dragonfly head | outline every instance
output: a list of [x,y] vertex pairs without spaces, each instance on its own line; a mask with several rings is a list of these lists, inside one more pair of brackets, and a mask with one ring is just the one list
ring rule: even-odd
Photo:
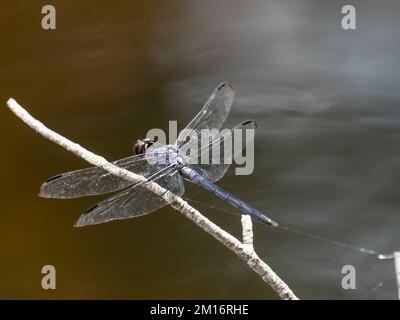
[[155,143],[153,140],[146,138],[145,139],[139,140],[134,144],[133,149],[134,153],[137,154],[141,154],[146,152],[148,148],[154,144]]

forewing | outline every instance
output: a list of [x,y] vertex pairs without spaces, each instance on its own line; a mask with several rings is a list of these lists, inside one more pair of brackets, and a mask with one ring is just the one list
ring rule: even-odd
[[253,120],[248,120],[238,125],[231,129],[224,129],[219,135],[215,136],[211,143],[200,148],[201,149],[192,156],[185,160],[190,163],[187,165],[192,168],[209,181],[214,182],[222,178],[238,154],[243,152],[243,150],[250,141],[254,139],[256,124]]
[[[42,197],[51,198],[60,198],[64,199],[81,197],[86,196],[98,195],[115,191],[125,188],[131,185],[133,183],[114,175],[99,167],[91,167],[89,168],[83,169],[65,173],[52,177],[42,184],[39,195]],[[145,154],[139,154],[112,162],[117,166],[147,177],[157,171],[155,167],[150,165],[147,160]]]
[[[89,225],[98,224],[120,219],[126,219],[151,213],[160,208],[168,204],[168,202],[161,197],[146,189],[146,182],[133,186],[111,198],[105,200],[92,207],[80,216],[75,226],[80,227]],[[181,177],[179,173],[175,171],[173,172],[175,173],[163,175],[159,178],[153,180],[153,181],[178,196],[182,196],[184,192],[184,185]]]
[[214,91],[201,110],[182,132],[179,135],[176,144],[179,147],[185,142],[187,137],[192,130],[199,131],[202,129],[220,129],[225,121],[230,111],[234,98],[234,90],[230,83],[224,82],[217,87]]

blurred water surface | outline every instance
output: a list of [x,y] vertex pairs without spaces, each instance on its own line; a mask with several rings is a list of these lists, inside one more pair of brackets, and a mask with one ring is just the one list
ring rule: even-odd
[[[196,114],[215,87],[222,81],[230,81],[238,91],[227,126],[252,117],[258,124],[255,173],[250,176],[234,176],[233,170],[219,183],[222,187],[268,213],[279,223],[357,246],[388,252],[399,249],[400,117],[400,55],[398,19],[399,5],[396,1],[351,1],[357,10],[357,31],[343,31],[340,26],[342,1],[191,1],[154,2],[124,1],[51,1],[57,11],[57,30],[45,31],[40,28],[42,1],[2,1],[0,13],[0,53],[1,147],[0,284],[0,298],[221,298],[276,299],[276,295],[234,255],[170,207],[148,216],[80,229],[71,227],[79,214],[103,197],[86,198],[67,201],[42,199],[37,196],[40,184],[51,175],[84,167],[86,163],[40,137],[26,127],[5,108],[5,101],[12,96],[51,128],[111,160],[130,155],[133,142],[152,128],[168,129],[168,120],[177,120],[181,128]],[[328,299],[396,298],[393,261],[378,261],[375,257],[290,233],[255,224],[255,242],[257,251],[287,282],[300,297]],[[203,213],[236,235],[240,235],[240,218],[199,206]],[[47,263],[57,268],[57,290],[42,291],[40,269]],[[357,268],[357,290],[341,289],[341,267],[349,263]],[[187,185],[188,196],[219,206],[224,205],[198,188]]]

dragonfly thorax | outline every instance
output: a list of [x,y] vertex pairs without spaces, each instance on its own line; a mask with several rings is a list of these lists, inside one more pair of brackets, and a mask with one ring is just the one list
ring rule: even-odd
[[179,152],[178,148],[174,145],[156,145],[154,144],[146,150],[146,158],[149,163],[155,166],[164,167],[170,165],[175,164],[181,168],[185,163],[183,158]]

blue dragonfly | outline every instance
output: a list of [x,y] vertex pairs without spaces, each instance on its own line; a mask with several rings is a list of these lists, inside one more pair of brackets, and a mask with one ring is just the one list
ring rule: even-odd
[[[158,184],[179,197],[184,194],[184,179],[202,187],[246,214],[267,225],[278,226],[275,222],[261,212],[214,184],[223,177],[232,162],[227,159],[220,153],[221,159],[212,163],[205,163],[201,161],[193,161],[183,150],[189,140],[188,132],[200,133],[203,129],[215,129],[220,130],[230,111],[234,96],[233,87],[228,83],[222,83],[214,91],[201,110],[180,134],[174,144],[163,145],[149,139],[138,140],[134,145],[134,155],[112,162],[117,166],[146,177],[147,181],[136,184],[113,175],[100,167],[93,167],[60,174],[50,178],[42,184],[40,191],[40,197],[65,199],[104,194],[116,191],[121,191],[113,196],[93,206],[80,216],[75,225],[79,227],[103,223],[114,220],[135,217],[151,213],[168,204],[167,200],[155,194],[147,189],[145,184],[150,181]],[[213,136],[209,143],[199,149],[196,156],[199,157],[215,145],[225,146],[226,136],[232,134],[236,130],[243,132],[243,148],[246,144],[244,131],[251,129],[255,130],[256,126],[254,121],[249,120],[244,122],[220,135]],[[236,153],[231,152],[233,158]]]

